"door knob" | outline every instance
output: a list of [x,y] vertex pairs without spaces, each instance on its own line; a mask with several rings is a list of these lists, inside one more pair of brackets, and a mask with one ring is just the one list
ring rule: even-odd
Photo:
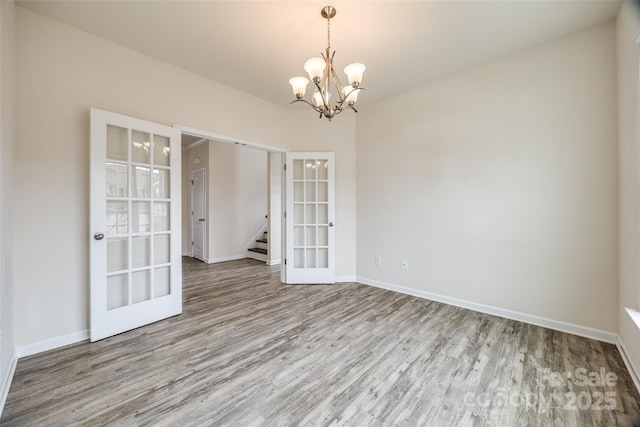
[[331,221],[329,224],[330,227],[333,227],[334,225]]
[[102,233],[98,233],[94,234],[94,239],[97,240],[102,240],[104,238],[104,234]]
[[199,219],[199,222],[204,222],[205,220],[206,219],[203,218]]

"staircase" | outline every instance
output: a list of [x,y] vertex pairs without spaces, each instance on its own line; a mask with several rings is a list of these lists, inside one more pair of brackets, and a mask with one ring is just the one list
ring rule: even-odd
[[268,239],[267,241],[268,236],[267,231],[264,231],[262,238],[256,240],[256,246],[248,249],[247,254],[248,257],[254,259],[265,262],[267,262],[268,258]]

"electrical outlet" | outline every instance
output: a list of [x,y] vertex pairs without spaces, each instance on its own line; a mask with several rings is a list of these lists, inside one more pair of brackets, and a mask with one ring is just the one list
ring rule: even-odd
[[381,265],[381,256],[377,255],[378,256],[374,256],[374,265],[379,266]]
[[402,259],[401,262],[401,269],[404,270],[408,270],[409,268],[409,264],[407,259]]

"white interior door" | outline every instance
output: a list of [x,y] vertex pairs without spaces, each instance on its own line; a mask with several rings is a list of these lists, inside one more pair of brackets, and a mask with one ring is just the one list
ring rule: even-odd
[[91,342],[145,325],[178,314],[182,312],[180,156],[180,130],[96,109],[91,109],[91,189],[90,236],[91,266],[90,302]]
[[335,185],[334,170],[335,166],[334,153],[286,153],[286,234],[286,269],[285,282],[292,284],[316,283],[320,284],[335,283],[335,208],[334,203]]
[[204,261],[204,252],[206,225],[206,195],[205,193],[206,173],[204,169],[200,169],[192,172],[192,207],[191,226],[192,234],[192,253],[194,258]]

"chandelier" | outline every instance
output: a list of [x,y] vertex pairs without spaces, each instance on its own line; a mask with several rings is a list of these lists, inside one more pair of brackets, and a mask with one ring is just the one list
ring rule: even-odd
[[[321,16],[327,20],[327,47],[325,53],[321,53],[322,58],[316,57],[310,59],[303,65],[315,87],[313,95],[310,102],[303,99],[309,79],[302,77],[295,77],[289,80],[296,98],[290,103],[303,102],[309,105],[320,114],[319,118],[325,117],[330,120],[338,114],[347,109],[351,109],[358,113],[354,106],[357,100],[359,91],[365,89],[360,86],[366,66],[360,63],[354,63],[346,66],[344,70],[350,85],[342,86],[333,66],[333,59],[336,51],[330,52],[330,21],[336,14],[336,9],[331,6],[325,6],[321,11]],[[337,101],[333,104],[332,95]]]

